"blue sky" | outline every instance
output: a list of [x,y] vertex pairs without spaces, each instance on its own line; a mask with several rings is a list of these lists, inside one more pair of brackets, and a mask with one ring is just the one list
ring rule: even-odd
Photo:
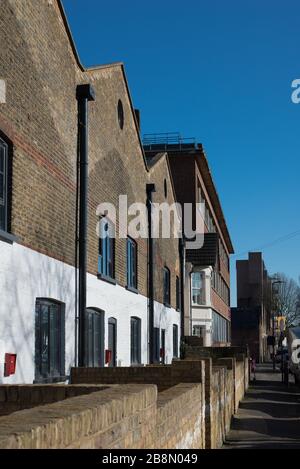
[[183,136],[192,137],[203,143],[210,164],[237,255],[232,260],[232,299],[235,304],[235,258],[245,258],[247,250],[255,250],[298,230],[298,234],[263,249],[266,266],[271,273],[281,271],[296,279],[300,274],[300,189],[300,106],[291,102],[291,81],[300,77],[299,45],[300,41],[300,2],[296,0],[279,1],[263,0],[184,0],[110,0],[63,0],[64,5],[81,60],[85,66],[120,61],[124,62],[134,105],[141,110],[142,133],[179,131]]

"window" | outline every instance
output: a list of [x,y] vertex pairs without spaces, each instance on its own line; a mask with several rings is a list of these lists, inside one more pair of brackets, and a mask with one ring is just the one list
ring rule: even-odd
[[214,343],[219,342],[225,342],[225,343],[229,341],[229,324],[227,320],[217,313],[213,311],[213,341]]
[[121,100],[119,100],[118,103],[117,110],[118,116],[118,120],[121,131],[122,130],[124,126],[124,112],[123,105]]
[[129,238],[127,240],[127,286],[130,288],[137,289],[137,244],[133,239]]
[[160,362],[161,364],[165,364],[166,352],[165,348],[166,338],[166,333],[165,329],[161,329],[161,335],[160,352]]
[[217,272],[213,270],[212,277],[212,287],[228,306],[230,305],[230,290],[228,286],[221,275]]
[[178,358],[178,326],[175,324],[173,324],[173,358]]
[[104,312],[95,309],[89,308],[86,310],[85,331],[85,365],[88,367],[100,367],[104,366]]
[[164,195],[166,199],[167,197],[167,182],[165,178],[164,180]]
[[163,270],[163,288],[164,298],[163,296],[164,305],[170,307],[170,271],[166,266]]
[[35,382],[54,382],[65,380],[65,309],[63,304],[52,300],[44,299],[37,299],[35,311]]
[[160,359],[160,329],[156,327],[154,327],[153,337],[154,343],[153,345],[154,349],[153,357],[154,363],[159,363]]
[[131,365],[134,365],[141,364],[141,321],[139,318],[135,317],[131,317]]
[[108,348],[111,352],[111,356],[110,360],[108,364],[109,367],[115,367],[117,364],[117,321],[116,319],[111,317],[108,321]]
[[192,274],[192,304],[197,305],[204,305],[205,303],[204,279],[204,273],[202,272],[195,272],[193,273]]
[[114,269],[114,255],[115,247],[114,230],[114,226],[105,218],[100,219],[100,232],[99,245],[98,268],[98,272],[101,276],[113,279],[115,274]]
[[193,335],[199,337],[203,338],[205,342],[206,332],[206,326],[204,325],[194,325],[193,328]]
[[181,309],[181,295],[180,280],[178,276],[176,276],[176,307],[177,311],[180,311]]
[[4,231],[8,231],[8,188],[7,190],[8,184],[8,147],[6,143],[0,138],[0,229]]

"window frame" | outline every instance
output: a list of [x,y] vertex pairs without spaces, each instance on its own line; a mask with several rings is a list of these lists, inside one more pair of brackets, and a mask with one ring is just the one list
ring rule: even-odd
[[181,288],[180,279],[178,275],[176,277],[176,309],[177,311],[181,311]]
[[0,146],[3,151],[3,171],[0,172],[3,176],[3,198],[1,198],[1,193],[0,196],[0,205],[3,209],[4,213],[4,222],[2,226],[0,224],[0,229],[5,232],[8,232],[8,145],[6,141],[0,137]]
[[[130,319],[130,360],[131,366],[137,366],[141,365],[141,343],[142,337],[141,324],[141,320],[140,318],[135,316],[131,316]],[[134,324],[136,328],[136,330],[134,330],[133,325]],[[135,339],[137,339],[137,342],[135,343]]]
[[[105,335],[105,315],[104,311],[94,307],[87,307],[85,313],[85,366],[90,367],[95,367],[99,368],[104,367],[105,361],[104,353]],[[100,348],[99,349],[99,355],[97,359],[97,353],[96,347]],[[99,333],[98,342],[96,341],[97,333]],[[91,354],[92,356],[91,361],[90,358]],[[99,329],[96,328],[100,325]]]
[[163,305],[170,308],[171,306],[171,274],[170,270],[166,265],[163,269]]
[[[104,229],[109,233],[114,234],[115,232],[115,227],[113,223],[106,217],[102,217],[100,220],[100,232],[98,250],[98,278],[105,280],[111,283],[116,283],[115,278],[115,237],[110,235],[102,236],[101,235]],[[104,228],[104,223],[107,227],[107,229]]]
[[126,288],[137,293],[138,283],[138,247],[137,242],[133,239],[127,236],[126,245],[126,273],[127,283]]
[[[35,304],[35,376],[34,383],[47,383],[62,382],[66,380],[65,371],[65,346],[66,342],[65,333],[65,304],[52,298],[37,298]],[[55,333],[55,326],[51,333],[51,316],[51,308],[55,306],[58,307],[56,321],[58,350],[57,361],[56,365],[59,370],[58,374],[54,373],[52,368],[51,357],[52,352],[51,348],[51,344],[53,337],[53,333]],[[47,353],[48,371],[43,376],[42,365],[42,320],[43,322],[42,313],[42,307],[45,307],[49,310],[45,313],[48,315],[46,324],[48,329],[47,333],[48,349]]]
[[179,337],[179,328],[177,324],[173,324],[173,358],[179,358]]
[[[205,306],[206,304],[206,297],[205,278],[205,272],[201,271],[196,271],[191,273],[191,300],[192,306]],[[196,302],[195,303],[193,299],[194,297],[194,290],[199,290],[201,297],[200,303]],[[196,274],[200,276],[201,287],[195,287],[193,284],[194,279]]]

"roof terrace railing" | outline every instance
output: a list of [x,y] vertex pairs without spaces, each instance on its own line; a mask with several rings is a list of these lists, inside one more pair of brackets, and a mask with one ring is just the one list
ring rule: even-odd
[[149,134],[145,134],[143,138],[143,144],[146,150],[150,151],[153,150],[170,150],[170,149],[179,151],[185,149],[196,149],[196,142],[195,138],[185,138],[181,137],[180,133],[174,132],[172,133],[163,133]]

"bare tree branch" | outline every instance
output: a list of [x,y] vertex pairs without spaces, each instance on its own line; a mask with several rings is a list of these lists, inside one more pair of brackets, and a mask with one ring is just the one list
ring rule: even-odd
[[274,276],[279,280],[283,282],[283,283],[276,285],[276,290],[274,287],[273,296],[273,309],[279,317],[281,315],[286,317],[287,326],[295,325],[300,322],[300,277],[298,283],[293,279],[288,277],[283,273],[278,273]]

